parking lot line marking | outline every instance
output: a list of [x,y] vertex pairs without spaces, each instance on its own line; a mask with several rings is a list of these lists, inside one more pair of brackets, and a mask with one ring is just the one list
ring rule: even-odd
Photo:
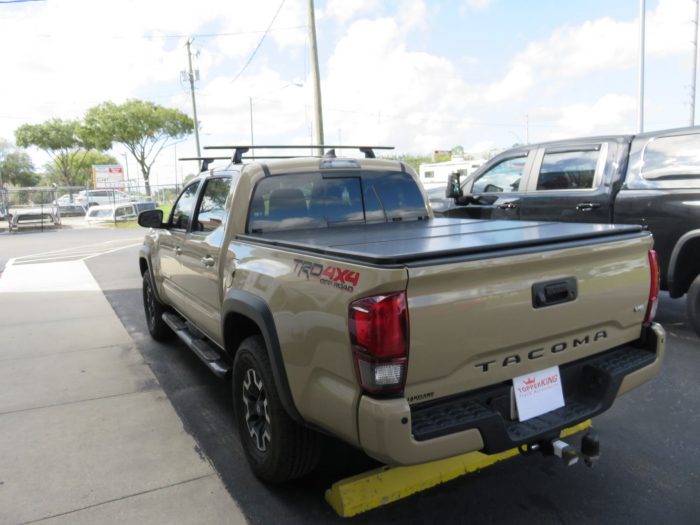
[[100,287],[83,261],[64,261],[62,262],[40,263],[29,265],[7,264],[0,280],[0,293],[56,292],[61,291],[101,291]]
[[[450,458],[423,464],[405,467],[382,467],[336,482],[325,492],[325,499],[340,517],[350,517],[383,506],[411,495],[470,473],[484,469],[494,464],[519,455],[518,449],[514,448],[497,454],[489,455],[478,452],[472,452]],[[591,426],[591,419],[564,430],[559,435],[563,438],[582,431]]]

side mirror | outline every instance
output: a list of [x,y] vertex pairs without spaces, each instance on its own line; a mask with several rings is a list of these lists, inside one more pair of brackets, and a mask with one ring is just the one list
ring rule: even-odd
[[160,209],[153,209],[141,212],[138,217],[138,224],[143,227],[148,228],[156,228],[161,229],[166,227],[163,223],[163,211]]
[[462,191],[460,177],[460,172],[453,172],[448,177],[448,181],[445,196],[447,198],[451,198],[456,200],[462,198]]

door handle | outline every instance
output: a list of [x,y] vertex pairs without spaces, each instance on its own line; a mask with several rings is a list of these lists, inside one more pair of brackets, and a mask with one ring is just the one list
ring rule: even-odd
[[211,255],[207,255],[201,259],[201,261],[206,267],[210,267],[214,266],[215,262],[213,257]]
[[497,205],[498,209],[510,210],[515,209],[519,206],[515,203],[511,202],[508,202]]
[[182,248],[180,246],[176,246],[174,250],[175,254],[176,255],[178,256],[182,254]]
[[600,203],[593,203],[587,202],[589,203],[580,203],[576,206],[576,210],[581,211],[591,211],[600,207]]

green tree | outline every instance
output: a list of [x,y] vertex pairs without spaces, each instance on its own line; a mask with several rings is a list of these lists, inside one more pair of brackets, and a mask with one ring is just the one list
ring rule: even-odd
[[87,139],[80,121],[76,120],[64,120],[55,118],[40,124],[24,124],[15,131],[15,136],[17,144],[22,147],[34,146],[48,154],[60,175],[60,183],[67,185],[75,185],[80,182],[76,179],[77,174],[88,165],[86,157],[88,151],[97,146]]
[[125,146],[133,156],[140,168],[144,181],[147,195],[151,195],[149,178],[152,165],[163,148],[176,139],[184,137],[191,133],[194,128],[192,118],[176,109],[162,107],[151,102],[132,99],[118,106],[110,101],[89,109],[85,117],[85,136],[95,143],[104,146],[114,143],[119,143]]
[[0,185],[4,183],[8,183],[12,185],[21,187],[34,186],[39,182],[40,176],[36,174],[32,161],[27,153],[16,149],[7,141],[0,139]]
[[[103,164],[117,164],[118,162],[113,156],[96,150],[88,150],[86,151],[81,151],[81,155],[77,155],[72,159],[74,163],[78,158],[80,162],[75,165],[71,164],[71,159],[58,158],[46,166],[46,173],[45,180],[49,183],[55,183],[59,185],[84,185],[89,184],[92,180],[92,166]],[[72,174],[71,181],[66,181],[64,174],[64,166],[68,166]]]
[[427,155],[400,154],[402,155],[396,155],[384,157],[392,160],[396,160],[401,162],[410,165],[417,173],[421,164],[428,163],[432,162],[431,156]]

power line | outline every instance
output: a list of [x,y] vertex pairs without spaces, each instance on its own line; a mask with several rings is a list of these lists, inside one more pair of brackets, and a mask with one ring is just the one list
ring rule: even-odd
[[246,69],[253,59],[255,55],[265,39],[275,21],[285,2],[285,0],[282,0],[269,25],[265,32],[243,67],[230,83],[235,83],[242,74]]
[[265,30],[257,30],[233,32],[212,33],[187,35],[180,35],[176,34],[170,35],[143,35],[143,38],[150,39],[164,39],[185,38],[190,36],[197,39],[234,36],[239,36],[264,33],[265,35],[270,32],[278,32],[283,31],[305,29],[307,26],[292,26],[284,28],[279,28],[272,30],[269,28]]
[[[135,38],[140,38],[148,40],[162,40],[188,38],[201,39],[224,37],[229,37],[242,36],[265,33],[273,33],[285,31],[299,30],[306,29],[306,26],[291,26],[289,27],[279,28],[264,30],[256,30],[232,32],[192,34],[168,34],[164,35],[150,34],[137,35],[133,36],[125,35],[111,35],[101,36],[102,39],[107,38],[119,40],[123,40]],[[47,33],[36,35],[41,38],[50,38],[61,37],[64,35],[58,35]],[[27,1],[46,1],[44,0],[24,0]],[[1,4],[4,0],[0,0]]]

